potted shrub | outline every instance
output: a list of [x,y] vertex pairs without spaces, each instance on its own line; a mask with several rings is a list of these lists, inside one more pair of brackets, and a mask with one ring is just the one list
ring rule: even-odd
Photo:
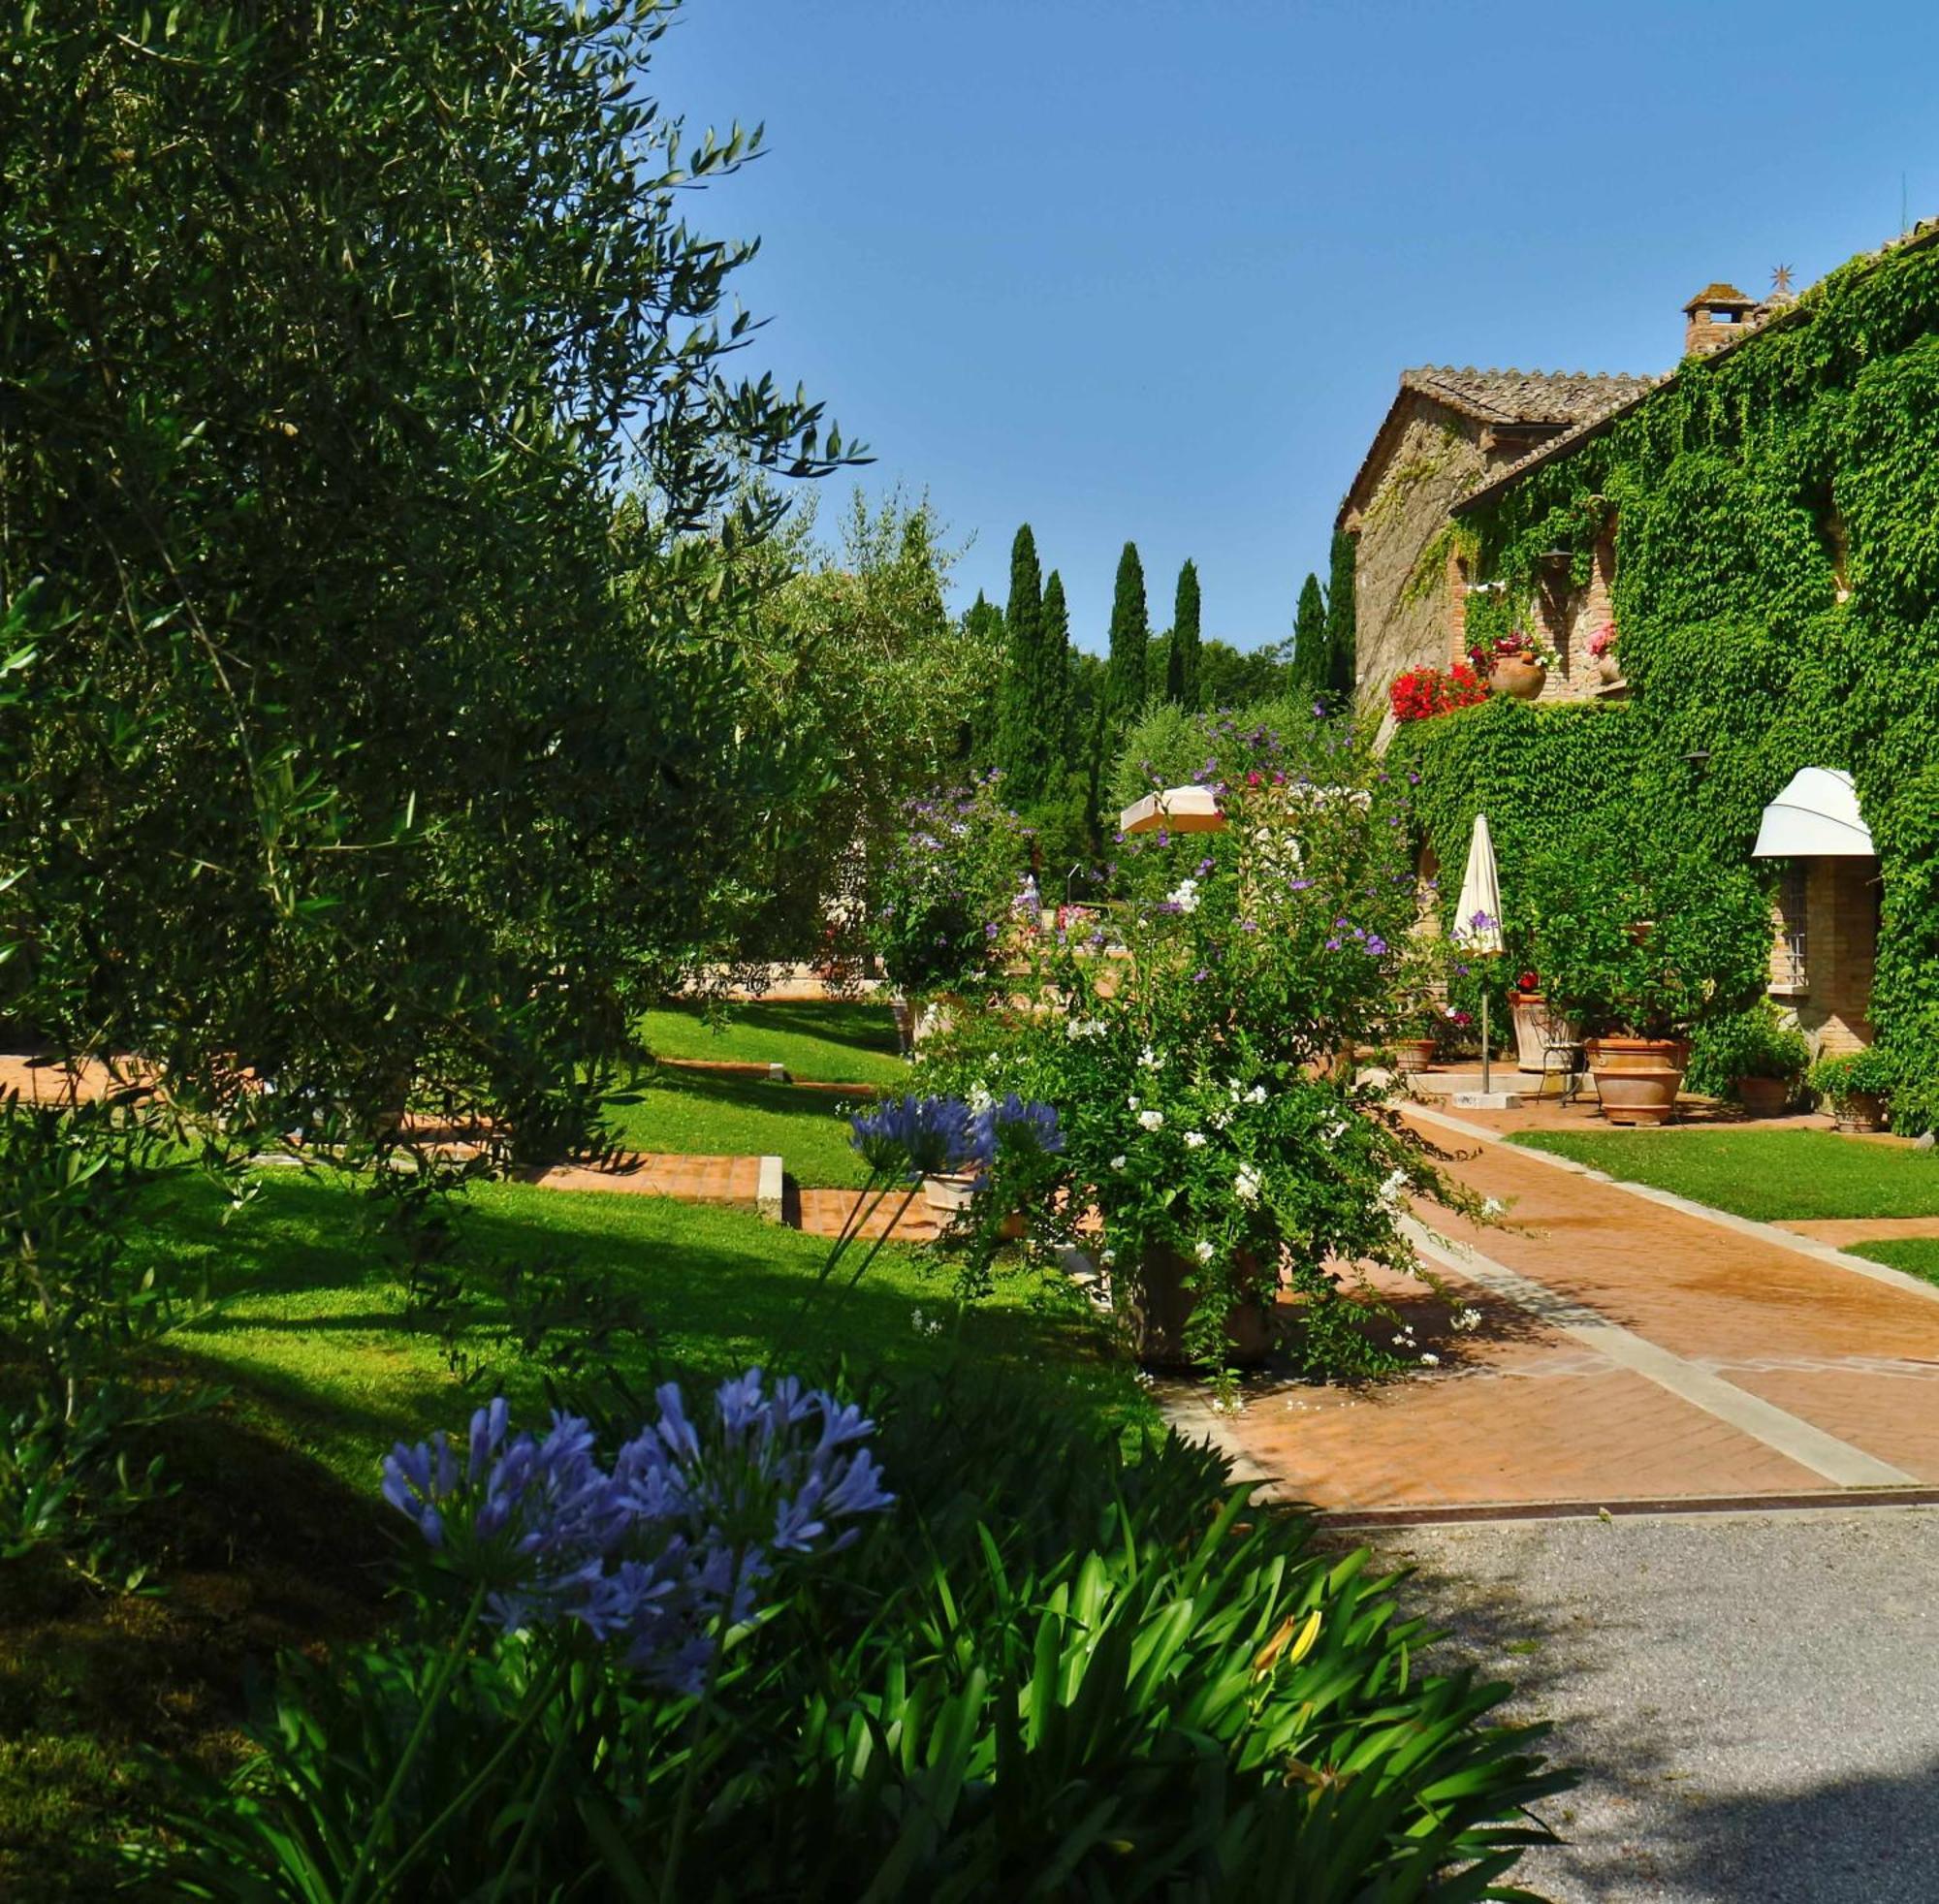
[[1777,1115],[1785,1111],[1810,1061],[1809,1042],[1801,1031],[1767,999],[1744,1012],[1723,1017],[1702,1028],[1694,1040],[1690,1078],[1693,1088],[1734,1096],[1752,1116]]
[[[1047,1239],[1061,1219],[1083,1218],[1080,1246],[1107,1279],[1113,1312],[1147,1363],[1206,1369],[1262,1359],[1278,1340],[1308,1373],[1361,1376],[1399,1369],[1393,1316],[1366,1277],[1371,1264],[1418,1272],[1402,1222],[1415,1192],[1476,1211],[1479,1203],[1443,1180],[1419,1135],[1383,1110],[1385,1090],[1335,1065],[1341,1049],[1386,1041],[1415,895],[1399,784],[1345,797],[1289,800],[1286,787],[1305,783],[1290,765],[1282,777],[1220,783],[1227,829],[1168,847],[1155,834],[1125,841],[1132,895],[1113,923],[1128,953],[1108,993],[1091,948],[1039,935],[1028,992],[1046,1002],[1042,1011],[977,1014],[923,1057],[925,1087],[963,1094],[1015,1092],[1056,1106],[1064,1144],[1059,1184],[1030,1209],[1033,1242]],[[1349,768],[1370,779],[1368,763],[1326,758],[1324,786],[1337,788]]]
[[1613,1124],[1661,1125],[1673,1117],[1695,1028],[1740,1009],[1762,992],[1768,956],[1768,904],[1750,871],[1721,876],[1713,865],[1681,856],[1673,841],[1653,835],[1631,842],[1588,841],[1577,853],[1558,848],[1533,862],[1524,874],[1533,940],[1551,1004],[1578,1023],[1604,1115]]
[[1858,1052],[1823,1058],[1811,1066],[1806,1078],[1811,1091],[1828,1101],[1841,1130],[1849,1132],[1875,1132],[1887,1127],[1892,1093],[1898,1082],[1898,1067],[1890,1055],[1871,1047]]
[[1587,652],[1596,664],[1600,679],[1605,684],[1613,685],[1621,680],[1621,665],[1616,652],[1617,633],[1613,622],[1608,622],[1592,634],[1586,643]]
[[1550,668],[1557,664],[1559,656],[1544,641],[1520,628],[1514,628],[1470,650],[1470,658],[1477,675],[1488,680],[1495,689],[1526,702],[1540,698]]

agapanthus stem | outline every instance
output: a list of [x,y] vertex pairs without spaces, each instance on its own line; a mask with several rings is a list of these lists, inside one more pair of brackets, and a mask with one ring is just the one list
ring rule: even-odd
[[741,1571],[746,1560],[746,1546],[736,1548],[727,1588],[722,1603],[720,1643],[715,1647],[709,1659],[692,1740],[678,1797],[660,1887],[660,1904],[673,1904],[700,1767],[702,1752],[711,1737],[718,1671],[725,1649],[725,1622],[734,1603]]
[[475,1591],[459,1631],[421,1704],[419,1715],[402,1755],[368,1827],[339,1900],[339,1904],[355,1904],[386,1825],[437,1708],[461,1661],[484,1605],[487,1589],[481,1584]]
[[546,1807],[558,1773],[576,1734],[579,1719],[595,1684],[596,1676],[588,1664],[582,1672],[582,1682],[561,1718],[558,1732],[536,1790],[528,1805],[520,1832],[492,1890],[489,1904],[498,1904],[520,1864],[527,1845]]
[[435,1845],[445,1828],[471,1804],[508,1756],[541,1717],[560,1676],[558,1666],[553,1665],[526,1694],[525,1707],[507,1735],[487,1761],[379,1881],[371,1903],[393,1891],[405,1872]]

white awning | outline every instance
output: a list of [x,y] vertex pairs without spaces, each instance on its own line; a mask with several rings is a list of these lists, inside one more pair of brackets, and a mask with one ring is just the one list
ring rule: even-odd
[[1186,785],[1165,789],[1147,796],[1122,810],[1119,826],[1127,834],[1142,834],[1162,830],[1179,833],[1222,831],[1226,823],[1212,788],[1200,785]]
[[1753,858],[1834,857],[1871,857],[1877,849],[1861,813],[1851,775],[1839,770],[1806,768],[1797,773],[1764,811]]

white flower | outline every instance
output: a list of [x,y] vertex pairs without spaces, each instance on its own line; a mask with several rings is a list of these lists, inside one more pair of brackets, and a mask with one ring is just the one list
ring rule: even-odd
[[1196,1130],[1186,1131],[1184,1138],[1184,1142],[1187,1148],[1193,1150],[1204,1147],[1208,1141],[1204,1133]]
[[1383,1182],[1379,1192],[1379,1197],[1382,1204],[1390,1209],[1399,1209],[1404,1202],[1409,1183],[1407,1173],[1402,1169],[1396,1168]]
[[1100,1253],[1099,1261],[1102,1266],[1107,1267],[1114,1265],[1117,1259],[1116,1251],[1107,1249]]
[[1420,1364],[1430,1367],[1438,1367],[1441,1359],[1435,1354],[1428,1352],[1422,1352],[1419,1358]]
[[1194,1245],[1194,1253],[1198,1261],[1202,1263],[1210,1263],[1215,1253],[1214,1245],[1208,1241],[1201,1240]]
[[1343,1121],[1335,1120],[1322,1127],[1322,1136],[1329,1143],[1338,1142],[1346,1133],[1347,1126]]
[[1228,1095],[1231,1102],[1235,1104],[1241,1101],[1242,1095],[1241,1089],[1236,1080],[1227,1080],[1227,1087]]
[[1396,1333],[1392,1338],[1393,1345],[1397,1347],[1406,1347],[1407,1344],[1405,1335]]
[[1145,1129],[1155,1131],[1162,1127],[1165,1121],[1162,1113],[1156,1110],[1143,1110],[1138,1113],[1137,1121]]
[[1493,1217],[1503,1215],[1506,1207],[1502,1200],[1494,1196],[1489,1196],[1483,1199],[1481,1210],[1482,1217]]
[[1128,1159],[1125,1154],[1121,1154],[1110,1159],[1109,1168],[1115,1172],[1123,1172],[1127,1166]]
[[1208,1121],[1215,1129],[1224,1130],[1229,1126],[1231,1114],[1228,1110],[1223,1109],[1212,1114]]
[[1450,1327],[1457,1332],[1469,1332],[1478,1327],[1481,1319],[1480,1312],[1473,1307],[1465,1307],[1450,1318]]
[[1097,1019],[1071,1019],[1066,1022],[1065,1034],[1068,1040],[1075,1041],[1081,1038],[1094,1039],[1105,1035],[1108,1029],[1104,1021]]
[[1246,1094],[1246,1101],[1256,1104],[1259,1104],[1266,1101],[1268,1095],[1264,1084],[1256,1084],[1250,1092]]
[[990,1109],[994,1102],[993,1095],[981,1083],[970,1086],[966,1095],[966,1100],[972,1113],[980,1114]]
[[1134,1112],[1139,1111],[1142,1099],[1138,1096],[1134,1095],[1128,1096],[1128,1107]]
[[1234,1186],[1234,1193],[1243,1204],[1252,1205],[1257,1202],[1261,1189],[1261,1179],[1250,1164],[1242,1163],[1236,1172]]
[[1187,878],[1167,896],[1167,902],[1183,912],[1189,914],[1196,910],[1200,903],[1197,888],[1197,881],[1193,878]]
[[1162,1061],[1152,1046],[1148,1044],[1142,1048],[1138,1062],[1141,1067],[1150,1070],[1156,1070],[1160,1067]]

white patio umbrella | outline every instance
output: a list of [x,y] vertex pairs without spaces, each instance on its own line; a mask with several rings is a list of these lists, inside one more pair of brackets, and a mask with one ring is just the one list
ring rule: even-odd
[[[1497,862],[1485,814],[1477,813],[1464,875],[1456,907],[1451,938],[1460,949],[1473,958],[1499,957],[1506,951],[1501,931],[1501,904]],[[1491,1091],[1491,1043],[1488,1019],[1488,997],[1485,984],[1481,988],[1482,1092]]]

